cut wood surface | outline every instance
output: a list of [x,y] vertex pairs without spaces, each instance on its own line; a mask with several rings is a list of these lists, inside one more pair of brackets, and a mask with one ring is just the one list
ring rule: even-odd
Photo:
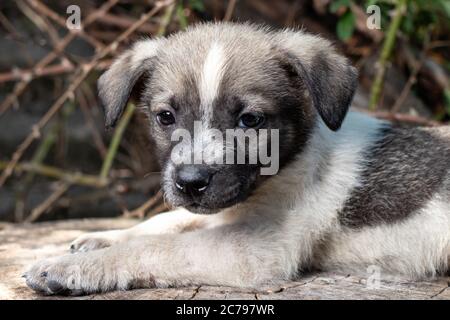
[[89,219],[85,220],[72,220],[31,224],[26,225],[0,224],[0,299],[253,299],[402,299],[450,299],[449,277],[441,277],[433,280],[414,282],[392,277],[385,278],[381,272],[381,281],[378,286],[367,285],[374,282],[367,278],[371,275],[341,274],[328,272],[307,274],[297,280],[276,285],[264,286],[254,289],[241,289],[225,287],[203,286],[162,289],[144,289],[128,291],[119,291],[79,297],[47,297],[35,293],[27,287],[21,275],[31,263],[39,259],[68,253],[69,243],[75,238],[83,233],[109,229],[125,228],[136,224],[138,220],[122,219]]

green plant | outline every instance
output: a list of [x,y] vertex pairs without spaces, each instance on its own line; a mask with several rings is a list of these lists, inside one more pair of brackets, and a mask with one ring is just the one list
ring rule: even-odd
[[[382,91],[386,66],[396,46],[397,35],[402,34],[403,38],[407,40],[413,51],[420,51],[424,49],[426,42],[443,39],[449,33],[450,25],[450,0],[332,0],[329,6],[329,11],[337,15],[338,19],[336,27],[336,33],[339,39],[345,41],[353,36],[356,24],[354,11],[356,6],[359,6],[365,13],[368,6],[377,5],[380,10],[380,15],[381,29],[384,33],[384,39],[380,56],[377,66],[377,74],[372,85],[370,103],[370,108],[375,109]],[[447,114],[450,115],[450,88],[443,92],[443,99]],[[444,54],[441,64],[446,68],[450,63]]]
[[[409,37],[409,39],[418,43],[422,42],[430,31],[430,30],[438,32],[442,31],[443,28],[448,28],[450,25],[450,1],[446,0],[408,0],[407,5],[406,12],[401,23],[400,28],[401,32]],[[385,24],[390,21],[390,11],[394,8],[397,1],[387,0],[370,0],[365,3],[366,8],[370,4],[375,4],[380,6],[382,16],[382,20]]]
[[200,12],[204,12],[205,8],[203,0],[190,0],[184,1],[180,0],[182,1],[178,1],[176,8],[176,13],[175,13],[181,29],[183,30],[187,28],[189,23],[188,19],[186,15],[186,8],[189,8],[191,10]]
[[448,115],[450,115],[450,87],[445,90],[444,91],[444,102],[445,110]]
[[[443,28],[448,28],[450,25],[450,0],[408,0],[405,14],[403,18],[399,29],[404,34],[408,36],[414,41],[420,43],[431,29],[440,33]],[[329,11],[334,14],[340,13],[336,27],[336,33],[339,38],[344,41],[348,39],[353,35],[356,23],[354,14],[351,9],[352,5],[360,6],[365,11],[368,6],[375,5],[379,6],[381,14],[381,27],[384,31],[392,19],[392,12],[398,3],[398,0],[332,0],[329,6]]]
[[350,8],[351,0],[336,0],[331,3],[329,9],[331,13],[336,13],[341,10],[345,10],[345,12],[339,17],[336,28],[337,35],[340,39],[344,41],[348,39],[353,35],[355,28],[356,20],[354,15]]

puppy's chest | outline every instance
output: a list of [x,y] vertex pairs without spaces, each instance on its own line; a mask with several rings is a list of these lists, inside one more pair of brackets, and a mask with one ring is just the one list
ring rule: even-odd
[[363,154],[363,164],[357,186],[353,188],[338,214],[338,219],[341,225],[356,229],[366,226],[374,226],[382,224],[390,224],[404,220],[411,216],[419,214],[434,197],[450,197],[449,183],[450,179],[450,142],[429,130],[413,129],[387,128],[380,131],[381,139]]

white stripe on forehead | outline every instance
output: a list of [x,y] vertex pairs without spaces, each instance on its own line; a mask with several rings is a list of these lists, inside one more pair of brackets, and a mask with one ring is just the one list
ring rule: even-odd
[[199,91],[202,114],[202,118],[206,125],[212,121],[212,104],[218,93],[220,83],[224,72],[226,60],[225,54],[223,49],[217,42],[213,42],[208,52],[204,63],[199,86]]

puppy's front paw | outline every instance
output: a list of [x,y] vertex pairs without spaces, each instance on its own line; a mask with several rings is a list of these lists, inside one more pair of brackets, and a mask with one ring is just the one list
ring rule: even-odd
[[[100,255],[91,253],[79,253],[77,254],[42,260],[33,265],[24,275],[26,279],[26,283],[29,287],[38,292],[49,295],[55,294],[66,295],[80,295],[103,291],[111,290],[117,287],[117,273],[114,267],[117,264],[106,255],[102,260]],[[99,251],[94,253],[103,253]]]
[[70,244],[70,253],[81,252],[85,252],[99,249],[108,247],[120,241],[122,238],[123,230],[111,230],[113,231],[97,232],[85,234],[80,236],[76,239]]

